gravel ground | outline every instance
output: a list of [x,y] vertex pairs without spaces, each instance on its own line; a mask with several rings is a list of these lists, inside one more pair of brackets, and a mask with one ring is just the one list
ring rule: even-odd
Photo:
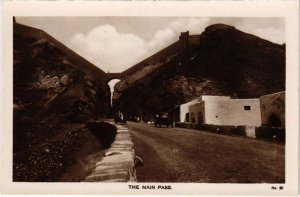
[[137,169],[137,178],[139,182],[193,182],[216,183],[285,183],[285,145],[241,137],[228,136],[190,129],[176,128],[157,128],[151,125],[130,122],[126,125],[130,130],[132,135],[136,154],[142,158],[145,166]]
[[[45,136],[41,133],[33,137],[27,143],[30,148],[14,153],[13,177],[13,181],[32,182],[45,182],[68,181],[80,181],[84,179],[87,174],[91,172],[93,165],[90,165],[96,150],[101,152],[102,147],[99,141],[86,129],[85,124],[70,124],[59,127],[55,127],[55,129],[59,129],[59,132],[52,132],[56,135],[48,136],[47,140],[40,140],[38,144],[36,139],[43,139],[39,136]],[[39,124],[34,128],[32,124],[32,129],[37,130],[42,129]],[[98,153],[97,157],[102,157]]]

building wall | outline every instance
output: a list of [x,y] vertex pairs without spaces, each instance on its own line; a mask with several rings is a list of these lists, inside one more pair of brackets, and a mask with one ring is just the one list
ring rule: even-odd
[[189,111],[190,115],[189,116],[189,123],[194,124],[199,124],[204,123],[204,103],[202,100],[201,102],[194,104],[190,106],[189,107]]
[[262,121],[262,125],[267,126],[273,126],[269,124],[270,118],[273,115],[277,116],[279,118],[281,125],[281,127],[285,127],[285,92],[279,92],[277,93],[271,94],[260,97],[261,117]]
[[204,95],[200,97],[201,101],[210,101],[225,100],[230,100],[230,96],[216,96]]
[[[206,101],[223,100],[228,100],[231,98],[228,96],[217,96],[203,95],[187,103],[180,105],[180,122],[186,122],[185,117],[186,119],[186,114],[189,113],[189,108],[190,106],[200,102],[202,101]],[[188,121],[189,123],[190,121],[190,117]]]
[[208,101],[204,101],[204,123],[208,124],[219,125],[227,125],[238,126],[242,125],[247,126],[260,126],[261,124],[260,99],[229,99],[231,100]]
[[189,106],[194,104],[200,102],[200,98],[196,98],[198,99],[195,99],[187,103],[180,105],[180,122],[188,122],[184,119],[186,118],[186,114],[189,113]]

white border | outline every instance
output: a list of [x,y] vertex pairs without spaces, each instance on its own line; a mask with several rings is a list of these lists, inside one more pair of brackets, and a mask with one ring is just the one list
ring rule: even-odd
[[[297,0],[285,1],[252,1],[234,2],[230,1],[196,2],[187,1],[183,2],[177,1],[166,1],[160,2],[146,1],[140,2],[74,1],[69,2],[63,1],[10,1],[4,0],[3,5],[3,33],[2,42],[4,46],[4,63],[2,64],[1,83],[1,131],[2,148],[1,151],[2,158],[1,169],[1,185],[3,193],[26,194],[128,194],[143,194],[162,195],[166,194],[215,195],[296,195],[298,184],[298,160],[299,102],[299,4]],[[172,183],[172,190],[168,191],[156,190],[147,191],[143,190],[128,190],[128,183],[22,183],[12,182],[12,89],[12,16],[187,16],[210,17],[284,17],[286,21],[286,51],[287,55],[286,90],[286,184],[212,184],[188,183]],[[278,186],[284,185],[284,190],[271,190],[271,186]]]

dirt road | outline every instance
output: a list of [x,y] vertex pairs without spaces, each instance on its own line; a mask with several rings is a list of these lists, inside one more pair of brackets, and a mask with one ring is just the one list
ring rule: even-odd
[[283,183],[285,180],[285,145],[241,137],[235,137],[216,134],[188,129],[178,128],[157,128],[152,125],[138,123],[128,122],[127,126],[132,134],[136,154],[142,158],[145,166],[137,168],[137,174],[138,182],[194,182],[217,183]]

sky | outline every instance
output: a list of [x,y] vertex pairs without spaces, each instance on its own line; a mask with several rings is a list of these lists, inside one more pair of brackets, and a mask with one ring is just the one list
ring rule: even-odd
[[207,26],[218,23],[221,23],[233,26],[240,30],[257,36],[275,43],[281,44],[285,43],[285,22],[284,18],[212,18],[190,17],[17,17],[16,21],[22,24],[41,29],[49,34],[101,69],[106,72],[121,72],[127,69],[169,45],[178,40],[179,36],[181,32],[189,31],[191,35],[201,34]]

